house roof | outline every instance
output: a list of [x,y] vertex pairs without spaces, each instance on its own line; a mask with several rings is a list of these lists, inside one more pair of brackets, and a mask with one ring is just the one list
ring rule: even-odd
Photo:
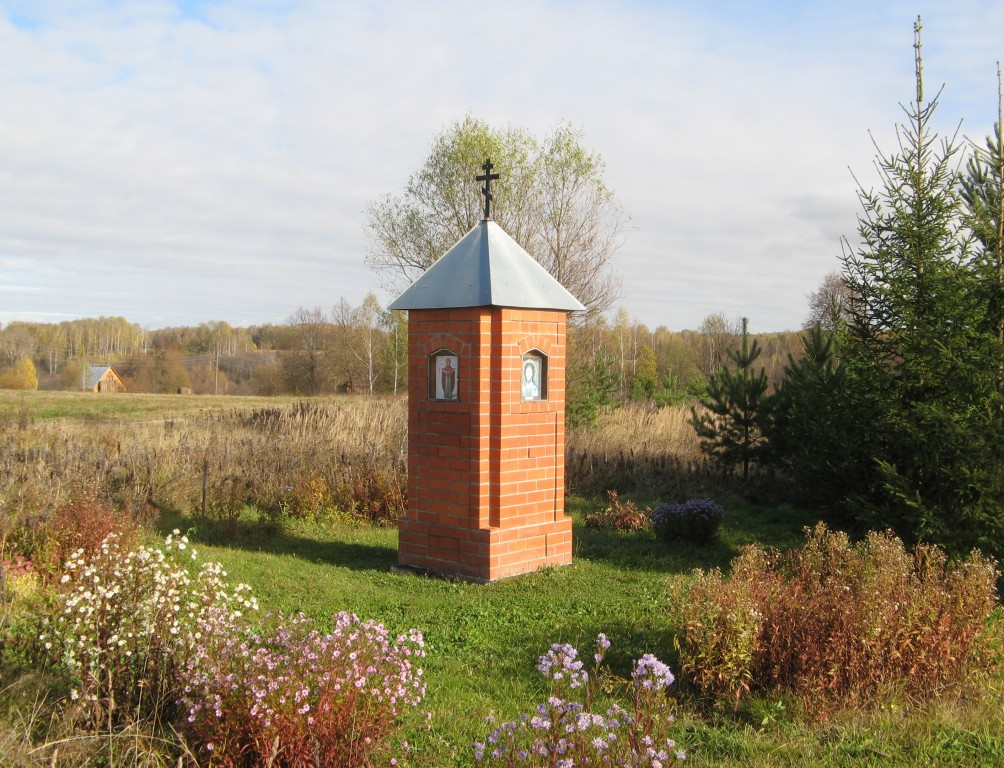
[[486,219],[477,224],[388,307],[398,310],[499,306],[519,308],[576,311],[586,308],[494,221]]
[[102,365],[92,365],[88,368],[85,379],[84,389],[90,390],[94,388],[102,378],[106,375],[108,371],[112,371],[113,375],[117,376],[110,366]]

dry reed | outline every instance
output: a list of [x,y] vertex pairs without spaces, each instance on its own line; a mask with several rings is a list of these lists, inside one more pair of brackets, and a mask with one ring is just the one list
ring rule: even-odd
[[185,418],[143,422],[67,420],[0,419],[0,473],[7,480],[0,490],[0,540],[19,539],[17,549],[31,553],[37,544],[29,539],[45,526],[37,526],[63,504],[83,496],[94,497],[139,516],[155,507],[220,517],[234,516],[248,504],[263,509],[287,508],[305,484],[321,491],[321,503],[376,520],[395,519],[404,508],[406,483],[406,421],[404,400],[354,398],[335,401],[308,401],[285,406],[192,413]]
[[669,498],[695,493],[722,479],[720,471],[702,456],[696,435],[689,422],[689,406],[679,406],[659,408],[644,404],[632,404],[604,414],[597,428],[570,430],[566,439],[566,483],[569,491],[589,495],[600,495],[612,489],[622,492],[639,491]]
[[[407,420],[405,399],[354,397],[291,401],[257,400],[241,408],[237,399],[163,398],[161,419],[156,419],[155,403],[123,401],[140,418],[116,417],[110,409],[96,416],[82,413],[83,403],[74,399],[58,403],[76,416],[60,419],[37,418],[23,406],[0,411],[0,472],[7,482],[0,490],[0,540],[26,554],[36,551],[47,520],[57,508],[82,497],[94,498],[140,517],[164,508],[218,520],[235,520],[249,505],[274,516],[310,517],[332,510],[380,522],[396,520],[406,508]],[[633,405],[607,413],[597,428],[568,431],[566,449],[566,479],[569,492],[602,496],[609,490],[643,492],[669,500],[721,489],[730,479],[701,455],[685,406],[661,408]]]

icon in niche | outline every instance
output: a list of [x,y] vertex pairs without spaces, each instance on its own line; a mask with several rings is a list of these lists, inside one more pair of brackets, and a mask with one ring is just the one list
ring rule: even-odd
[[442,400],[456,400],[458,393],[458,356],[448,354],[439,354],[434,357],[434,398]]
[[521,392],[523,401],[539,400],[544,396],[543,389],[543,362],[541,357],[534,355],[523,357],[522,370]]

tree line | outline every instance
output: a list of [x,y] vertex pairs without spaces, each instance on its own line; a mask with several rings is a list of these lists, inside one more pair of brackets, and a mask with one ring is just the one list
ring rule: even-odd
[[[172,393],[191,390],[195,394],[320,395],[340,393],[401,394],[407,389],[407,313],[385,310],[373,293],[356,305],[343,298],[327,310],[318,306],[297,308],[284,323],[237,327],[221,321],[151,330],[117,317],[46,323],[13,322],[0,329],[0,387],[79,390],[89,364],[113,365],[131,392]],[[682,402],[703,392],[712,373],[724,364],[728,350],[740,343],[740,321],[720,313],[710,313],[696,330],[671,331],[663,325],[653,329],[631,317],[623,307],[611,318],[595,312],[569,327],[568,392],[570,418],[577,423],[594,421],[603,407],[613,407],[631,401],[649,401],[659,405]],[[788,356],[799,348],[797,332],[760,333],[769,380],[779,382]],[[27,361],[36,373],[29,386],[3,385],[2,371],[21,371]]]

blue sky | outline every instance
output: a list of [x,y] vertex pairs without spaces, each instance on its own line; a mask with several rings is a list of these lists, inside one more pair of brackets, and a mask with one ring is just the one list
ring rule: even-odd
[[606,163],[606,177],[631,217],[631,231],[613,261],[625,284],[623,307],[649,327],[694,328],[711,312],[748,316],[755,332],[798,328],[806,314],[806,297],[838,263],[841,236],[854,237],[858,207],[852,171],[866,186],[875,183],[873,140],[891,152],[902,103],[913,98],[913,21],[923,15],[925,80],[930,95],[945,84],[938,117],[939,130],[982,140],[996,118],[997,61],[1004,58],[1004,3],[964,0],[953,2],[588,2],[521,0],[506,2],[347,3],[334,0],[0,0],[0,322],[120,315],[149,328],[223,320],[235,325],[284,321],[300,306],[331,308],[342,296],[356,304],[372,289],[385,304],[394,298],[365,264],[364,207],[386,193],[397,193],[422,162],[437,131],[467,115],[544,134],[561,120],[578,127]]

